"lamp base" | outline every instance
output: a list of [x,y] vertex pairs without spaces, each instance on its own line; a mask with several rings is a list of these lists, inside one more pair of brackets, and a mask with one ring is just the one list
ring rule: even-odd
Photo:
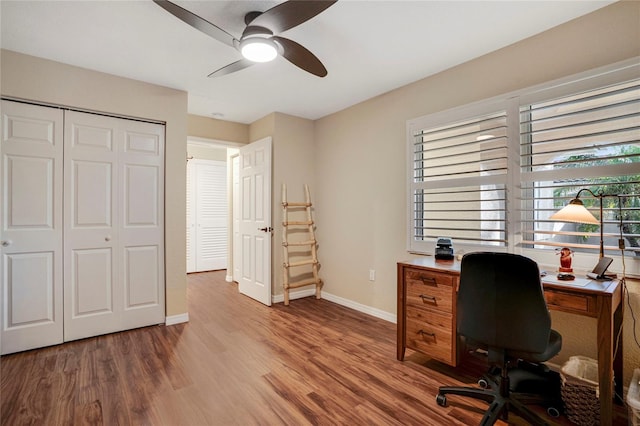
[[566,273],[572,273],[573,271],[573,269],[569,267],[559,267],[559,272]]

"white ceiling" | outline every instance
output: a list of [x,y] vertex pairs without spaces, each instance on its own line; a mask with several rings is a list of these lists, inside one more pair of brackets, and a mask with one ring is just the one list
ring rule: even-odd
[[[597,1],[367,1],[341,0],[313,19],[283,33],[312,51],[328,68],[328,77],[320,78],[304,72],[282,58],[218,78],[206,78],[209,73],[240,58],[239,52],[215,40],[182,22],[149,0],[127,1],[19,1],[1,0],[0,7],[2,48],[125,77],[183,90],[189,93],[189,113],[206,116],[220,112],[225,120],[250,123],[274,111],[311,119],[316,119],[508,45],[610,4],[613,0]],[[238,38],[244,28],[243,15],[252,10],[265,11],[280,1],[243,1],[175,1],[180,5],[210,21]]]

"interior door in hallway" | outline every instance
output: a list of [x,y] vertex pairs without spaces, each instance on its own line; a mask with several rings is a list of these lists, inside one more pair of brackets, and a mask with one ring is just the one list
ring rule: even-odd
[[239,291],[244,294],[266,305],[271,306],[271,243],[272,237],[271,210],[272,142],[270,137],[241,147],[239,151],[240,221],[240,264]]
[[1,132],[2,138],[0,148],[2,156],[0,167],[2,208],[0,212],[2,256],[0,264],[0,279],[2,283],[2,302],[0,307],[1,327],[0,335],[2,354],[62,343],[63,339],[62,266],[62,207],[60,203],[63,191],[63,114],[62,110],[7,101],[2,101]]
[[228,215],[227,206],[227,169],[226,162],[219,161],[193,159],[188,161],[187,218],[188,227],[187,240],[188,244],[187,255],[187,272],[195,272],[224,269],[227,267],[227,219]]
[[65,341],[164,322],[164,207],[163,178],[164,127],[160,125],[78,112],[67,111],[65,118],[65,132],[64,257],[64,294],[65,308],[64,329]]

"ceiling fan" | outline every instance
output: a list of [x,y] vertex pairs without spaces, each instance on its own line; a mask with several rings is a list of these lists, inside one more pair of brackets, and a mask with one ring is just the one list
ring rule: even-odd
[[323,77],[327,75],[327,70],[319,59],[306,48],[292,40],[277,35],[314,17],[335,3],[338,0],[292,0],[284,2],[264,12],[251,11],[245,15],[244,19],[246,26],[239,40],[219,27],[199,16],[167,0],[152,0],[173,15],[190,25],[215,39],[240,51],[244,57],[211,73],[207,77],[218,77],[244,69],[258,62],[266,62],[274,59],[279,55],[298,67],[316,76]]

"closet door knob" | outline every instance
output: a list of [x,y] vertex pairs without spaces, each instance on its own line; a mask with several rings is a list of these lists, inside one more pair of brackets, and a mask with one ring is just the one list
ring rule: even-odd
[[111,240],[111,236],[109,235],[105,237],[105,241],[107,242]]
[[11,245],[12,243],[12,241],[10,240],[5,240],[1,242],[1,243],[3,247],[7,247]]

